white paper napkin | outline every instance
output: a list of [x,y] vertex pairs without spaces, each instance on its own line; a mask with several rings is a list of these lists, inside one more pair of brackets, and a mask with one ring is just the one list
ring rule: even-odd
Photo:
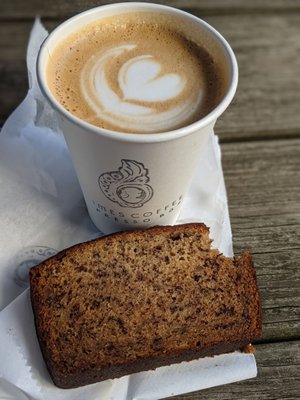
[[[154,371],[145,372],[76,389],[62,390],[53,385],[42,359],[35,333],[28,289],[26,291],[28,268],[60,250],[69,246],[101,235],[90,220],[63,136],[59,131],[55,115],[43,98],[36,82],[35,65],[38,50],[47,33],[38,19],[34,25],[28,46],[27,61],[30,88],[26,98],[5,124],[0,134],[0,214],[0,309],[5,308],[0,313],[0,398],[15,399],[100,400],[152,400],[249,378],[256,376],[256,364],[253,354],[233,353],[160,368]],[[203,158],[199,162],[197,172],[177,222],[200,221],[210,226],[213,245],[227,255],[232,255],[232,244],[226,194],[221,163],[221,155],[217,137],[212,134]]]

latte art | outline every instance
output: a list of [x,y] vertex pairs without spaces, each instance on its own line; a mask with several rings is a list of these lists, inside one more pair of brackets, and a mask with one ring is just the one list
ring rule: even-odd
[[[136,51],[137,45],[129,44],[116,47],[105,52],[94,55],[85,64],[80,76],[80,85],[83,96],[96,115],[108,123],[116,125],[120,128],[136,131],[142,126],[144,132],[150,132],[170,129],[188,119],[199,106],[202,96],[201,90],[194,96],[187,95],[182,97],[188,78],[174,72],[162,73],[163,67],[157,59],[150,54],[131,57],[131,49]],[[126,61],[119,68],[116,81],[120,91],[116,91],[111,87],[108,77],[108,71],[111,59],[118,64],[118,57],[126,53]]]
[[123,91],[125,98],[135,100],[153,102],[169,100],[176,97],[183,90],[186,80],[182,77],[174,73],[170,73],[163,76],[159,76],[162,68],[159,62],[155,60],[153,56],[149,55],[133,57],[123,65],[120,71],[119,83],[121,88]]
[[155,133],[169,131],[191,124],[209,113],[220,101],[223,94],[221,85],[222,79],[213,60],[206,50],[188,38],[176,28],[176,22],[165,15],[150,13],[131,13],[110,17],[85,27],[66,38],[51,54],[47,70],[48,84],[54,95],[66,110],[89,123],[107,129],[121,132],[142,133]]

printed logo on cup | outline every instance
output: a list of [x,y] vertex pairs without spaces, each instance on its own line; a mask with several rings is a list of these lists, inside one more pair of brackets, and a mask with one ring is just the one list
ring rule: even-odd
[[111,171],[103,173],[99,176],[98,182],[101,190],[108,199],[122,207],[139,208],[149,201],[153,196],[153,188],[149,184],[150,179],[148,175],[149,172],[143,163],[133,160],[121,159],[121,165],[117,171]]
[[[102,173],[97,180],[101,191],[108,200],[112,203],[110,207],[99,202],[95,199],[92,203],[96,210],[96,212],[101,214],[106,218],[123,225],[132,225],[158,223],[171,214],[178,208],[182,201],[183,195],[181,194],[176,198],[165,203],[157,204],[151,207],[149,201],[154,197],[154,190],[150,183],[149,169],[141,162],[135,160],[125,159],[121,159],[117,170],[109,171]],[[117,204],[120,208],[118,210]]]

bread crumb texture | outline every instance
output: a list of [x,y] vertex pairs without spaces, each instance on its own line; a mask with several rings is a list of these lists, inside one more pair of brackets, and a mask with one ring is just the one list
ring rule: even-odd
[[157,227],[141,231],[123,232],[71,247],[30,270],[31,297],[37,333],[43,355],[53,380],[60,387],[74,387],[172,363],[234,350],[244,347],[261,334],[261,319],[260,302],[255,273],[250,253],[244,253],[240,258],[234,259],[226,257],[211,247],[208,228],[202,224],[185,224],[172,227]]

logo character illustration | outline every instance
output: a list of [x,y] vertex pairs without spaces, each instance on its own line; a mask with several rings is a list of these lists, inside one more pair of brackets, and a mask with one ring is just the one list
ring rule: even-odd
[[148,175],[148,169],[141,163],[134,160],[121,159],[121,166],[117,171],[106,172],[100,175],[98,181],[101,190],[108,199],[118,204],[122,207],[128,207],[137,208],[141,207],[153,197],[153,188],[148,183],[150,179]]

